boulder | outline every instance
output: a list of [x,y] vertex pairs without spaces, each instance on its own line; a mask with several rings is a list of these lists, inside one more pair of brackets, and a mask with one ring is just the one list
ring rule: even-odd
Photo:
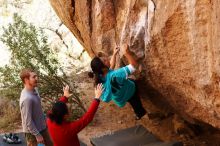
[[[220,0],[121,0],[49,0],[52,6],[62,21],[70,30],[89,54],[92,57],[96,55],[101,51],[111,55],[114,47],[129,43],[129,48],[140,64],[139,72],[136,77],[141,81],[140,86],[143,91],[141,95],[145,97],[146,91],[150,95],[154,95],[158,102],[165,104],[185,119],[191,122],[201,121],[209,124],[220,129],[220,44],[218,41],[220,38],[220,10],[218,7],[220,4]],[[117,59],[117,64],[124,60],[119,55]]]

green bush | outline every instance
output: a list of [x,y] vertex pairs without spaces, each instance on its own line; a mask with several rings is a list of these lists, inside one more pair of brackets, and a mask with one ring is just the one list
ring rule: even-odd
[[16,125],[21,125],[21,118],[20,114],[19,107],[11,101],[7,99],[1,99],[0,102],[0,110],[1,108],[0,114],[1,118],[0,119],[0,129],[3,130],[4,128],[4,132],[13,130],[19,126]]
[[7,26],[9,27],[3,27],[3,34],[0,39],[9,49],[11,53],[11,58],[9,64],[5,66],[0,68],[0,81],[1,85],[0,91],[0,95],[18,101],[21,91],[23,87],[21,80],[19,76],[21,69],[26,68],[32,68],[38,73],[39,77],[39,91],[43,102],[44,110],[50,109],[53,102],[57,100],[58,97],[62,95],[63,91],[62,92],[63,87],[67,84],[70,86],[70,90],[73,94],[70,100],[72,110],[81,111],[85,111],[83,104],[80,99],[80,93],[77,92],[77,85],[67,77],[58,61],[56,52],[49,48],[47,42],[47,38],[44,33],[41,29],[37,29],[33,24],[29,24],[22,20],[22,18],[16,14],[14,14],[14,21]]

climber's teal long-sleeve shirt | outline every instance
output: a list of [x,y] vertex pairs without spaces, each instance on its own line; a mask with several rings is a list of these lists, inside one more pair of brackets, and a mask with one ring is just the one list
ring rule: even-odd
[[135,71],[135,68],[131,65],[127,65],[127,66],[120,68],[116,70],[109,70],[109,71],[105,77],[102,77],[102,82],[104,87],[104,91],[101,97],[101,100],[105,102],[108,102],[112,100],[120,107],[123,107],[130,98],[134,95],[135,89],[135,83],[132,81],[128,79],[128,76]]

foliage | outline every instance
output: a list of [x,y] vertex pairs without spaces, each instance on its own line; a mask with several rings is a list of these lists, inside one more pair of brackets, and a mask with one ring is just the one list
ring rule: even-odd
[[73,82],[70,83],[67,77],[58,61],[56,54],[52,49],[50,49],[47,43],[47,38],[44,33],[41,29],[37,29],[34,25],[26,23],[21,17],[14,13],[14,19],[13,23],[10,23],[7,28],[3,28],[4,32],[0,40],[8,47],[11,52],[11,57],[10,64],[0,68],[0,83],[2,83],[0,91],[0,94],[11,99],[18,99],[22,88],[22,83],[19,77],[20,69],[27,68],[32,68],[38,73],[40,81],[39,82],[39,90],[40,94],[43,99],[43,104],[46,109],[51,108],[51,104],[64,92],[62,90],[66,83],[70,86],[70,90],[73,94],[70,102],[73,103],[71,108],[77,108],[79,107],[85,111],[84,107],[80,99],[80,95],[77,91],[77,85]]
[[[18,122],[22,121],[21,120],[21,119],[19,108],[14,102],[7,99],[3,99],[5,98],[1,99],[0,106],[0,110],[1,108],[0,114],[1,118],[0,119],[0,129],[6,131],[10,131],[14,129],[15,128],[17,128]],[[18,124],[20,125],[20,123]]]

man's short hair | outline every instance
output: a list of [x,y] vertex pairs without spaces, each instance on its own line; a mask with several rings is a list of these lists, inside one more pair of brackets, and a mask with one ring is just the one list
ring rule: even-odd
[[26,69],[22,69],[20,73],[20,77],[23,83],[25,83],[25,78],[29,79],[31,71],[32,72],[34,72],[34,70],[29,68],[24,68]]

